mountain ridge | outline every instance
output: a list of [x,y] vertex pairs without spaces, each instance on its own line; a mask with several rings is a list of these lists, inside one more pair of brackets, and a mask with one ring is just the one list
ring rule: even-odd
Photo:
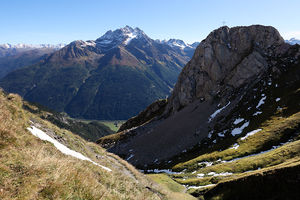
[[0,45],[0,78],[4,77],[4,76],[13,71],[20,68],[37,63],[44,59],[50,54],[54,52],[60,48],[58,47],[57,47],[49,45],[40,46],[40,47],[29,45],[11,45],[7,44],[5,45]]

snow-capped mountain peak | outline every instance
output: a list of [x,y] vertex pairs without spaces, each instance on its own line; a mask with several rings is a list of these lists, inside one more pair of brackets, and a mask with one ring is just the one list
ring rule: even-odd
[[137,38],[148,38],[148,37],[141,29],[137,28],[133,28],[129,26],[124,26],[126,27],[122,28],[112,31],[111,30],[106,32],[105,34],[96,40],[97,45],[103,48],[111,48],[120,45],[128,45],[133,39]]
[[188,44],[183,41],[184,40],[176,39],[170,39],[168,40],[155,40],[158,42],[164,44],[166,44],[173,48],[178,48],[182,50],[187,49],[185,48],[191,49],[195,49],[198,45],[200,43],[196,42],[192,44]]
[[291,45],[300,44],[300,40],[295,38],[292,38],[288,40],[285,40],[285,42],[291,44]]
[[167,43],[167,44],[172,47],[180,47],[178,48],[183,49],[187,47],[188,46],[190,46],[183,41],[184,40],[175,39],[171,39],[165,42]]

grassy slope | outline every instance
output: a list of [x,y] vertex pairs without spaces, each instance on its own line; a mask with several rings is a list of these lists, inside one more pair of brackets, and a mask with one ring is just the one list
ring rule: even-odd
[[[225,177],[216,177],[206,176],[202,178],[197,178],[197,174],[201,173],[206,174],[210,172],[222,173],[227,172],[234,173],[234,175],[242,173],[247,171],[254,170],[271,166],[275,166],[282,163],[288,162],[292,159],[296,159],[295,162],[300,160],[300,139],[299,134],[300,112],[286,118],[274,118],[263,125],[261,131],[251,136],[244,140],[238,140],[239,145],[238,149],[227,149],[223,151],[216,151],[202,155],[194,159],[184,163],[180,163],[173,167],[173,169],[178,170],[186,169],[185,173],[179,175],[175,175],[176,180],[182,184],[193,185],[204,185],[216,183]],[[245,156],[255,154],[268,149],[262,149],[267,143],[274,144],[279,142],[283,139],[288,140],[285,138],[288,134],[293,135],[294,141],[286,144],[278,148],[268,152],[248,157],[243,157]],[[231,162],[227,162],[223,163],[217,160],[230,160],[234,158],[242,158]],[[211,166],[205,166],[204,161],[209,161],[214,164]],[[185,177],[185,179],[181,178]]]
[[[11,94],[7,96],[1,92],[0,95],[0,188],[0,199],[102,199],[178,199],[172,192],[166,189],[162,189],[117,156],[106,152],[101,148],[93,143],[89,143],[68,131],[57,127],[49,122],[45,121],[34,115],[22,109],[23,102],[19,96]],[[34,121],[36,125],[40,125],[42,130],[53,133],[56,137],[63,136],[60,141],[70,148],[79,152],[89,157],[100,164],[111,168],[114,171],[110,173],[101,168],[86,161],[82,161],[65,155],[60,152],[51,144],[41,140],[32,135],[26,128],[30,126],[30,120]]]
[[206,161],[217,161],[218,159],[225,160],[229,160],[240,157],[249,155],[270,149],[272,146],[284,141],[283,139],[286,139],[287,136],[291,136],[296,133],[299,128],[300,120],[300,112],[286,118],[278,117],[274,117],[270,120],[264,123],[261,128],[263,130],[249,137],[244,140],[238,140],[237,142],[239,145],[238,149],[227,149],[223,151],[216,151],[202,155],[196,158],[186,162],[177,164],[172,168],[175,170],[180,170],[187,169],[188,171],[192,171],[198,169],[201,162]]

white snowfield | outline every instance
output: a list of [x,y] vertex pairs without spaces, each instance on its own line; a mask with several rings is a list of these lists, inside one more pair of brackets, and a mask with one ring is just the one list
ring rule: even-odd
[[83,155],[82,154],[70,149],[64,145],[60,143],[56,140],[47,135],[46,133],[39,129],[34,126],[32,126],[27,128],[33,135],[41,139],[42,140],[47,141],[51,143],[60,151],[64,154],[67,155],[77,158],[81,160],[85,160],[90,162],[102,168],[107,171],[111,172],[112,170],[93,161],[89,158]]

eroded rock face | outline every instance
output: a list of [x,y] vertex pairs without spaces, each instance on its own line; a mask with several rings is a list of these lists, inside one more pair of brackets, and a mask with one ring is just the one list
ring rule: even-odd
[[270,54],[274,48],[284,44],[284,40],[275,28],[268,26],[255,25],[247,27],[233,27],[235,28],[222,27],[210,33],[208,37],[199,44],[192,59],[185,67],[181,73],[176,84],[175,88],[169,101],[167,111],[171,110],[174,112],[194,101],[196,99],[201,99],[210,101],[214,96],[223,92],[224,87],[234,89],[240,87],[265,71],[268,67],[266,56]]

